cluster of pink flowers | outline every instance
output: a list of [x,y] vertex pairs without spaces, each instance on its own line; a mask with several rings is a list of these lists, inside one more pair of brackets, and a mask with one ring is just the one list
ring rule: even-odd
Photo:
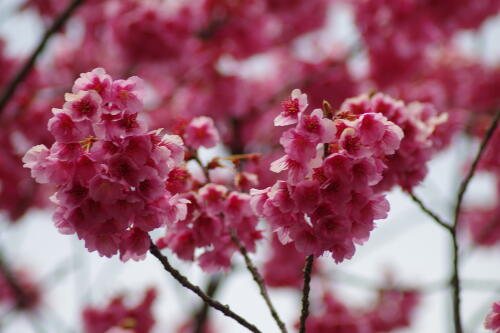
[[[246,57],[265,51],[277,44],[289,42],[298,36],[323,27],[327,17],[328,0],[312,0],[305,5],[302,1],[264,0],[236,3],[226,0],[204,0],[191,3],[182,3],[175,5],[154,1],[145,2],[132,0],[93,0],[87,2],[88,9],[84,8],[78,15],[84,18],[87,24],[108,25],[113,34],[112,42],[120,47],[130,60],[153,62],[157,61],[176,60],[191,51],[204,52],[208,50],[215,54],[230,53],[239,58]],[[32,7],[44,17],[53,17],[62,12],[67,4],[61,0],[26,0],[24,7]],[[146,52],[142,56],[138,50],[142,49]]]
[[221,269],[229,270],[231,265],[231,258],[237,248],[231,238],[232,232],[236,233],[245,247],[251,252],[255,251],[256,241],[262,237],[261,232],[257,230],[258,220],[250,206],[250,195],[241,192],[229,190],[226,186],[214,183],[209,183],[195,191],[191,191],[181,196],[189,201],[186,218],[170,226],[165,237],[160,243],[170,248],[181,258],[185,260],[195,260],[195,249],[204,249],[196,257],[201,267],[206,271],[211,272]]
[[34,181],[29,178],[29,172],[22,168],[22,163],[11,142],[10,131],[0,131],[0,139],[3,145],[0,149],[0,159],[2,162],[0,165],[0,210],[6,213],[11,222],[15,222],[30,208],[34,205],[36,199],[37,187]]
[[82,315],[85,333],[147,333],[151,332],[155,324],[152,308],[157,294],[154,288],[146,289],[142,299],[136,306],[130,306],[126,304],[123,296],[118,296],[114,298],[105,306],[101,308],[88,306],[84,309]]
[[146,4],[136,1],[121,1],[116,4],[118,8],[113,11],[110,20],[113,37],[127,61],[134,63],[143,61],[148,62],[155,62],[176,60],[182,55],[193,50],[194,31],[193,22],[193,13],[187,8],[182,9],[177,15],[171,15],[171,13],[161,6]]
[[[304,256],[295,248],[294,244],[289,243],[283,245],[275,234],[272,237],[269,252],[266,260],[262,268],[264,281],[269,287],[282,287],[301,288],[303,283]],[[313,274],[315,274],[318,264],[313,264]]]
[[460,222],[465,224],[465,225],[473,243],[483,247],[493,247],[500,243],[500,205],[497,201],[492,207],[466,207],[461,213]]
[[367,319],[373,332],[386,332],[410,326],[412,318],[420,302],[420,295],[417,290],[409,289],[402,289],[388,288],[379,290],[377,300],[371,309],[364,312],[364,315]]
[[273,186],[263,190],[253,190],[252,195],[252,204],[256,212],[267,219],[284,244],[293,240],[298,251],[307,255],[312,254],[318,256],[329,250],[337,262],[353,256],[355,249],[354,243],[364,243],[374,226],[374,220],[387,217],[389,205],[384,195],[376,191],[376,186],[381,180],[385,167],[384,160],[399,148],[403,133],[401,129],[382,114],[373,112],[355,112],[358,110],[344,110],[334,115],[328,108],[307,112],[307,96],[298,90],[294,90],[289,101],[283,102],[283,112],[274,120],[277,126],[295,125],[295,127],[284,132],[280,140],[286,154],[271,165],[271,170],[277,172],[287,170],[288,181],[277,181]]
[[365,309],[361,309],[351,308],[342,303],[330,293],[326,292],[322,299],[321,305],[323,309],[320,313],[312,316],[308,319],[307,326],[307,332],[316,333],[331,333],[335,332],[364,333],[375,333],[390,332],[399,329],[409,327],[414,313],[419,303],[419,294],[414,290],[386,289],[380,289],[377,300],[374,305]]
[[383,171],[382,178],[376,186],[378,191],[386,191],[397,185],[406,190],[410,190],[421,182],[427,174],[427,163],[439,149],[446,145],[448,138],[446,134],[442,132],[441,128],[446,126],[447,114],[438,112],[431,104],[415,102],[406,105],[401,101],[395,100],[383,94],[378,93],[372,96],[366,95],[348,99],[340,106],[340,112],[350,112],[360,115],[368,113],[374,113],[382,115],[402,129],[404,136],[398,149],[384,160],[386,167]]
[[143,258],[148,250],[150,242],[148,232],[152,230],[185,217],[186,209],[185,201],[170,193],[166,187],[170,172],[183,161],[184,152],[181,138],[170,135],[160,136],[160,131],[149,132],[140,112],[142,108],[142,81],[136,77],[114,81],[100,68],[81,75],[75,83],[71,94],[66,94],[63,109],[54,109],[48,127],[56,141],[50,149],[43,145],[35,146],[27,152],[23,160],[37,182],[57,185],[57,193],[52,197],[57,206],[54,218],[57,227],[63,234],[75,234],[84,241],[89,252],[97,250],[100,255],[111,257],[119,251],[122,260]]
[[[490,113],[500,105],[500,98],[497,92],[500,81],[500,67],[483,63],[469,56],[463,55],[456,48],[438,51],[426,68],[425,72],[418,75],[418,81],[399,81],[388,89],[400,98],[407,100],[430,101],[439,109],[453,112],[453,118],[458,118],[463,122],[467,121],[474,123],[478,120],[475,118],[484,113]],[[461,119],[466,113],[473,119]]]
[[484,324],[485,328],[494,332],[495,333],[499,333],[500,331],[500,301],[496,301],[492,306],[491,312],[488,315],[486,319]]
[[487,18],[497,13],[500,9],[500,3],[495,0],[484,0],[479,3],[474,0],[466,0],[458,2],[451,0],[445,0],[437,2],[430,0],[412,0],[402,1],[380,0],[355,1],[355,6],[357,22],[370,54],[371,70],[372,77],[383,86],[398,80],[411,80],[417,75],[424,71],[428,64],[429,46],[438,42],[445,42],[457,31],[463,29],[475,29]]
[[[263,237],[257,228],[258,220],[250,205],[250,195],[245,193],[251,186],[255,186],[257,180],[255,175],[244,172],[236,172],[232,167],[223,165],[215,160],[207,166],[199,165],[206,174],[196,175],[196,168],[190,172],[186,167],[182,166],[171,172],[171,182],[167,187],[176,193],[180,193],[180,200],[188,201],[186,217],[174,223],[169,223],[166,236],[158,240],[159,247],[168,247],[182,259],[191,261],[196,259],[205,271],[211,272],[221,269],[230,270],[232,254],[238,249],[232,239],[233,232],[250,252],[256,251],[256,241]],[[196,151],[199,147],[212,148],[219,142],[220,136],[211,118],[206,117],[195,117],[180,131],[189,151],[196,156]]]

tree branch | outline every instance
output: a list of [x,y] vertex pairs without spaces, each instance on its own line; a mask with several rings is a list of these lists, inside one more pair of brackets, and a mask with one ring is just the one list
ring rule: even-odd
[[459,265],[458,244],[456,232],[456,228],[454,228],[452,232],[452,276],[450,282],[452,289],[453,311],[453,317],[455,329],[455,333],[463,333],[460,309],[460,294],[461,288],[459,270]]
[[[204,301],[199,310],[195,312],[194,317],[194,328],[193,333],[205,333],[205,327],[208,317],[210,306]],[[206,288],[205,288],[207,296],[213,298],[215,295],[221,284],[222,279],[222,275],[211,276],[210,278]]]
[[282,333],[287,333],[286,327],[284,323],[279,316],[270,299],[263,279],[255,266],[248,255],[248,252],[239,239],[234,231],[233,231],[231,236],[232,240],[237,246],[245,261],[247,269],[248,269],[259,288],[261,294],[272,316],[277,324],[279,328]]
[[482,156],[498,125],[500,118],[500,111],[497,112],[480,145],[479,150],[471,166],[467,175],[461,183],[457,197],[457,201],[455,206],[455,210],[454,217],[455,215],[454,224],[455,229],[457,227],[458,221],[461,207],[463,199],[469,184],[475,174],[479,162]]
[[183,286],[193,292],[197,295],[206,303],[210,306],[217,310],[221,312],[226,316],[230,317],[250,331],[256,333],[262,333],[258,328],[231,310],[228,305],[224,305],[221,303],[213,299],[203,292],[200,287],[193,284],[183,275],[176,269],[170,265],[167,257],[161,254],[161,253],[157,246],[151,241],[150,246],[150,250],[151,254],[157,258],[161,263],[166,271]]
[[83,4],[85,0],[73,0],[66,8],[56,19],[51,26],[47,29],[35,50],[32,53],[21,69],[20,69],[14,77],[7,85],[0,99],[0,114],[2,113],[9,101],[13,96],[18,86],[20,85],[30,72],[34,66],[37,59],[44,49],[47,43],[54,34],[62,28],[68,19],[69,19],[79,6]]
[[300,328],[299,333],[306,333],[306,324],[307,318],[309,314],[309,301],[310,285],[312,269],[314,257],[313,255],[309,255],[306,259],[306,263],[303,270],[304,276],[304,281],[302,297],[302,307],[300,319]]
[[500,118],[500,111],[497,112],[480,145],[479,149],[468,173],[460,185],[454,212],[454,220],[452,232],[452,253],[453,257],[452,264],[452,271],[451,284],[453,289],[452,293],[453,303],[453,316],[456,333],[463,333],[460,309],[460,292],[461,288],[459,266],[459,247],[457,237],[457,229],[459,218],[461,208],[464,196],[467,190],[469,184],[475,174],[480,160],[498,125]]
[[445,222],[438,215],[432,211],[427,207],[425,205],[421,199],[416,196],[413,192],[409,191],[408,192],[408,193],[414,202],[416,202],[422,210],[423,211],[428,215],[438,224],[450,232],[452,231],[452,226]]

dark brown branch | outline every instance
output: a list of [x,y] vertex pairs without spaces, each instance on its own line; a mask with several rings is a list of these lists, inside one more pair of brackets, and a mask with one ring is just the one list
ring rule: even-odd
[[468,173],[460,185],[454,212],[454,220],[452,232],[452,244],[453,242],[452,251],[453,256],[452,265],[452,275],[451,279],[453,304],[453,318],[456,333],[463,333],[460,309],[460,301],[461,303],[460,295],[461,285],[459,267],[459,249],[457,235],[457,228],[463,199],[469,184],[475,174],[480,160],[498,125],[500,118],[500,111],[498,111],[495,116],[480,145],[479,150],[474,159]]
[[454,224],[455,229],[457,227],[458,221],[462,203],[465,194],[469,184],[473,177],[477,169],[478,164],[482,156],[498,125],[500,118],[500,111],[498,111],[495,116],[482,141],[480,145],[479,150],[470,168],[468,173],[460,185],[459,190],[457,197],[457,201],[455,207],[455,211],[454,218],[455,216]]
[[[206,323],[208,318],[210,307],[205,301],[199,309],[194,315],[194,328],[193,333],[204,333]],[[221,284],[222,279],[222,275],[211,276],[210,278],[206,288],[205,287],[205,292],[210,298],[214,297]]]
[[454,227],[452,234],[452,276],[450,282],[452,289],[453,311],[453,319],[456,333],[463,333],[462,323],[461,319],[460,306],[461,298],[460,300],[461,284],[459,270],[459,264],[458,243],[456,230]]
[[247,269],[248,269],[259,288],[261,296],[262,296],[271,314],[279,328],[282,333],[287,333],[286,327],[284,323],[279,316],[275,308],[272,303],[267,291],[264,280],[259,273],[257,269],[248,255],[248,252],[239,239],[234,231],[233,231],[231,236],[233,241],[237,246],[245,261]]
[[150,251],[152,255],[156,257],[161,263],[166,271],[183,286],[193,292],[197,295],[206,303],[210,306],[217,310],[221,312],[225,315],[233,319],[241,325],[246,328],[250,331],[256,333],[262,333],[258,328],[231,310],[228,305],[224,305],[221,303],[213,299],[203,292],[200,287],[193,284],[183,275],[176,269],[170,265],[167,257],[161,254],[161,253],[157,246],[151,241],[150,247]]
[[17,88],[24,80],[34,66],[37,59],[44,49],[46,45],[52,36],[63,27],[67,20],[69,19],[79,6],[83,4],[85,0],[73,0],[68,6],[56,19],[51,26],[47,29],[35,50],[32,53],[21,69],[20,69],[14,77],[7,85],[0,99],[0,115],[10,100],[13,96]]
[[428,215],[438,224],[443,227],[447,230],[451,232],[452,231],[452,227],[436,214],[427,207],[425,205],[421,199],[416,196],[413,192],[409,191],[408,193],[414,202],[416,202],[422,210],[423,211]]
[[299,333],[306,333],[306,324],[307,318],[309,314],[309,301],[310,285],[312,269],[314,257],[313,255],[309,255],[306,259],[306,263],[303,270],[304,276],[304,281],[302,297],[302,307],[300,319],[300,328]]

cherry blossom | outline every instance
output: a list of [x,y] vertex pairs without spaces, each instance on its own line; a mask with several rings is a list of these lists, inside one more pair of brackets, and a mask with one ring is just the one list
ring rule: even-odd
[[119,295],[110,300],[106,306],[102,307],[98,307],[88,306],[83,310],[82,315],[85,333],[127,333],[131,331],[138,333],[151,333],[156,321],[153,316],[152,307],[155,301],[157,293],[153,287],[145,290],[141,301],[134,306],[131,306],[126,303],[123,295]]
[[316,109],[309,114],[301,113],[296,128],[284,132],[280,140],[286,154],[271,165],[271,170],[275,172],[288,171],[288,181],[276,181],[273,186],[263,190],[252,190],[252,206],[258,214],[266,218],[273,230],[277,232],[282,243],[294,242],[298,251],[306,255],[313,254],[317,257],[326,251],[330,252],[337,263],[353,256],[356,243],[361,244],[368,239],[370,232],[374,227],[374,220],[386,218],[389,205],[383,194],[374,187],[383,179],[383,171],[387,168],[384,161],[398,150],[404,134],[401,128],[389,120],[382,114],[373,112],[361,113],[343,109],[332,119],[323,116],[324,110]]
[[500,332],[500,302],[495,302],[492,306],[491,311],[488,315],[486,319],[484,324],[485,328],[492,331],[496,333]]
[[143,94],[141,81],[137,78],[113,81],[102,69],[96,69],[92,72],[82,74],[73,87],[73,94],[67,94],[63,109],[53,109],[54,116],[48,122],[49,131],[54,135],[56,142],[50,149],[42,145],[35,146],[27,152],[23,160],[27,168],[31,169],[32,175],[39,183],[49,183],[57,186],[57,192],[52,198],[57,207],[54,217],[55,224],[63,234],[75,234],[84,241],[88,251],[97,251],[100,255],[110,257],[119,252],[122,260],[143,259],[149,248],[149,231],[184,218],[186,201],[180,200],[166,189],[170,171],[174,170],[183,160],[182,140],[174,136],[160,136],[158,131],[148,132],[145,124],[138,112]]

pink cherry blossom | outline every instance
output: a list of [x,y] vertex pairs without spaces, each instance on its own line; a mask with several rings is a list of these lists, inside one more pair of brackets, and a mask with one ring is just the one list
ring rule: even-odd
[[80,78],[77,79],[74,84],[72,90],[73,94],[77,94],[81,91],[94,91],[98,93],[102,98],[108,98],[111,92],[112,78],[107,74],[103,68],[96,68],[89,72],[80,74]]
[[376,187],[383,178],[383,173],[386,169],[385,161],[400,148],[400,143],[404,136],[402,129],[381,114],[369,110],[353,113],[346,106],[332,119],[324,118],[322,110],[315,110],[309,116],[306,110],[301,114],[296,128],[284,132],[280,140],[286,155],[271,164],[271,170],[276,172],[287,171],[287,181],[277,181],[272,187],[258,191],[253,189],[251,203],[255,211],[266,219],[283,243],[293,242],[298,251],[305,255],[312,254],[318,256],[327,251],[331,253],[336,262],[352,257],[355,251],[355,244],[361,244],[367,240],[376,220],[386,218],[389,206],[384,194],[379,192]]
[[320,142],[330,142],[334,140],[336,132],[335,124],[329,119],[324,117],[323,111],[319,109],[314,109],[310,115],[302,114],[299,119],[299,123],[297,127],[297,132],[309,138],[312,143],[316,144]]
[[[367,142],[371,139],[378,139],[372,143],[373,149],[378,149],[381,153],[389,156],[384,163],[386,167],[382,179],[377,186],[378,190],[387,190],[397,185],[407,190],[418,184],[425,176],[427,172],[426,164],[440,147],[438,143],[438,130],[446,124],[446,114],[438,114],[431,104],[413,103],[405,105],[402,101],[398,101],[379,93],[371,97],[364,95],[346,100],[341,107],[340,112],[347,112],[354,109],[361,117],[362,121],[358,128],[371,129],[364,133],[371,133],[369,137],[362,138]],[[383,127],[374,127],[375,117],[389,120]],[[356,148],[355,136],[349,141],[353,141],[351,150]]]
[[307,96],[298,89],[292,91],[290,100],[282,103],[283,111],[275,118],[274,122],[275,126],[286,126],[295,124],[298,120],[303,111],[308,107]]
[[125,303],[124,295],[117,296],[110,300],[106,306],[102,307],[97,307],[87,306],[83,311],[82,315],[84,330],[85,333],[131,332],[142,333],[151,333],[156,321],[153,316],[152,307],[155,301],[157,293],[153,287],[145,290],[141,300],[136,306],[130,306]]
[[[227,271],[231,266],[231,261],[234,254],[238,249],[232,239],[233,235],[237,236],[242,245],[250,252],[256,251],[256,242],[262,238],[262,233],[257,227],[259,221],[250,204],[251,196],[243,192],[236,181],[238,174],[231,167],[224,175],[224,185],[215,182],[218,178],[212,179],[212,175],[218,175],[212,171],[225,168],[218,167],[209,170],[209,179],[203,179],[204,185],[198,184],[194,181],[177,188],[182,188],[183,192],[178,195],[179,200],[186,202],[187,209],[176,223],[168,223],[168,229],[165,235],[157,241],[158,246],[170,248],[179,258],[186,260],[197,261],[203,270],[210,273],[221,270]],[[191,174],[191,178],[196,178]]]
[[185,130],[184,138],[186,145],[196,149],[200,147],[210,148],[215,146],[220,140],[219,134],[214,124],[212,119],[204,116],[196,117],[197,118],[192,119],[186,127]]
[[68,94],[65,96],[67,101],[64,105],[63,109],[70,113],[73,120],[80,121],[86,119],[95,121],[99,118],[100,106],[102,102],[101,98],[97,92],[93,90],[87,91],[80,91],[76,94]]
[[496,333],[500,332],[500,301],[498,301],[493,304],[491,308],[491,311],[486,318],[484,323],[484,327],[489,330],[494,331],[492,332]]
[[57,142],[49,149],[43,146],[37,146],[28,151],[23,160],[26,167],[31,169],[33,176],[38,182],[57,185],[57,190],[54,201],[58,207],[54,216],[56,226],[65,234],[75,233],[84,241],[88,251],[97,251],[100,255],[111,257],[119,252],[122,260],[143,259],[149,248],[149,236],[147,232],[183,218],[186,214],[185,202],[166,189],[170,172],[183,162],[182,140],[174,136],[161,137],[159,132],[149,132],[138,116],[142,101],[142,81],[137,78],[114,81],[100,69],[83,75],[74,85],[74,94],[67,94],[63,110],[56,110],[53,117],[49,122],[49,128]]

